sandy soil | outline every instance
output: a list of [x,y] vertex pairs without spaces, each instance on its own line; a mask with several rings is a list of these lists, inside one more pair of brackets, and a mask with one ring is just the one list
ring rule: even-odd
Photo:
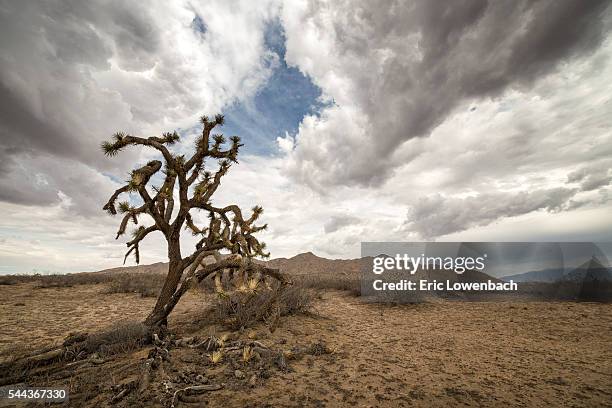
[[[106,294],[106,285],[78,285],[72,288],[36,288],[34,283],[0,287],[0,355],[15,346],[41,347],[53,342],[60,342],[71,332],[77,331],[92,332],[111,325],[119,320],[142,320],[155,303],[155,298],[144,298],[137,294]],[[190,294],[176,307],[177,317],[186,312],[200,309],[204,304],[203,300]]]
[[[261,326],[257,331],[258,337],[263,343],[284,347],[306,345],[323,340],[335,353],[322,356],[307,356],[291,363],[292,372],[276,372],[264,382],[239,392],[229,389],[211,392],[208,406],[332,407],[486,406],[612,406],[612,305],[585,303],[480,303],[440,302],[416,305],[390,306],[366,304],[341,292],[327,292],[315,303],[315,315],[287,317],[273,334]],[[72,330],[94,330],[118,320],[143,318],[154,299],[142,299],[136,295],[104,294],[102,285],[79,286],[77,291],[69,289],[32,289],[28,284],[2,288],[0,300],[0,348],[5,351],[18,342],[35,346],[48,344],[49,339],[59,341]],[[170,321],[171,328],[183,335],[206,335],[214,328],[205,325],[204,300],[195,294],[188,294]],[[137,359],[145,357],[141,351],[130,358]],[[207,371],[196,364],[193,370]]]

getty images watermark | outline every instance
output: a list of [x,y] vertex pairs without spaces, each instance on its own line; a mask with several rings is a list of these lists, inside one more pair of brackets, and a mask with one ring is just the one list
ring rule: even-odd
[[589,300],[612,300],[612,273],[609,267],[608,258],[612,252],[612,243],[532,243],[518,242],[506,243],[484,242],[437,242],[429,243],[417,242],[363,242],[362,247],[361,294],[369,301],[419,302],[434,297],[441,297],[460,300],[508,300],[508,297]]

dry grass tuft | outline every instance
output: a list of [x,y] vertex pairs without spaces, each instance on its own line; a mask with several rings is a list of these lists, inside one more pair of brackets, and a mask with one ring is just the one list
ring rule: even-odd
[[35,288],[44,288],[71,287],[77,285],[107,283],[110,279],[110,276],[96,273],[75,273],[73,274],[57,274],[43,275],[39,274],[29,275],[8,275],[0,276],[0,285],[14,285],[18,284],[36,282]]
[[215,309],[218,317],[233,330],[248,328],[264,320],[272,332],[276,326],[281,316],[291,315],[309,311],[314,297],[312,291],[300,285],[295,285],[284,287],[275,283],[270,289],[262,289],[255,292],[246,292],[236,291],[219,298]]
[[19,284],[23,283],[27,283],[33,281],[34,276],[32,275],[3,275],[1,276],[0,277],[0,285],[2,285],[6,286]]
[[300,278],[300,282],[304,287],[318,289],[329,289],[347,291],[354,296],[361,296],[361,283],[359,277],[339,276],[308,275]]
[[37,285],[36,283],[36,288],[50,288],[71,287],[76,285],[97,284],[109,282],[110,276],[94,273],[78,273],[76,274],[64,274],[42,275],[36,275]]
[[221,362],[223,358],[223,351],[221,350],[216,350],[210,355],[209,356],[210,362],[213,364],[217,364]]
[[138,293],[143,297],[156,297],[164,284],[165,275],[134,273],[123,273],[121,274],[114,275],[109,287],[107,293]]
[[135,321],[123,321],[115,324],[105,331],[88,336],[84,344],[84,351],[91,353],[97,352],[101,356],[107,356],[125,353],[133,351],[141,347],[145,342],[149,335],[148,329],[143,323]]

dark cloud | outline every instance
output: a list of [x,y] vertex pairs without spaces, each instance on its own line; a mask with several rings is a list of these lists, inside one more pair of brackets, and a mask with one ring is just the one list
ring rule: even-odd
[[[610,1],[600,0],[588,1],[576,0],[502,1],[468,0],[453,1],[435,0],[431,1],[401,2],[382,5],[377,2],[339,2],[328,8],[312,6],[300,22],[306,20],[321,32],[329,19],[334,19],[334,35],[329,37],[334,44],[326,48],[324,39],[318,56],[312,49],[294,50],[292,57],[295,63],[317,61],[319,67],[302,65],[342,108],[355,110],[353,121],[364,120],[362,137],[345,135],[346,127],[333,125],[333,120],[346,121],[346,117],[340,115],[322,119],[328,122],[309,133],[306,127],[299,136],[293,175],[305,181],[319,177],[310,183],[331,184],[367,184],[376,183],[388,176],[399,163],[392,158],[397,148],[410,139],[427,136],[451,115],[459,104],[469,99],[494,97],[511,88],[529,89],[536,80],[555,71],[559,64],[591,53],[600,46],[609,28],[603,23]],[[322,172],[313,173],[312,166],[321,166]]]
[[42,152],[55,154],[61,157],[73,157],[77,155],[80,141],[59,130],[51,123],[40,119],[34,114],[23,100],[4,84],[0,83],[0,138],[4,147],[0,153],[3,164],[0,168],[0,174],[8,169],[4,165],[9,161],[13,161],[11,157],[25,151],[34,152]]
[[103,175],[97,171],[77,161],[66,159],[59,161],[55,156],[38,154],[34,156],[23,154],[18,156],[9,173],[0,176],[0,201],[8,202],[13,204],[47,206],[60,204],[72,214],[88,216],[102,216],[101,206],[118,186],[110,181]]
[[427,135],[433,127],[441,123],[457,104],[468,97],[482,97],[494,95],[504,90],[509,86],[529,86],[535,79],[552,71],[560,61],[590,52],[598,46],[604,37],[602,12],[610,3],[604,0],[586,2],[581,0],[499,1],[469,0],[454,2],[440,1],[418,2],[410,20],[419,26],[419,48],[422,53],[422,61],[415,63],[399,54],[388,62],[389,66],[399,63],[414,80],[408,83],[394,75],[385,75],[385,89],[393,89],[405,95],[395,110],[404,112],[400,119],[408,126],[397,129],[388,145],[391,149],[408,138]]
[[592,191],[610,185],[612,182],[612,162],[608,161],[604,161],[599,163],[595,163],[581,167],[581,168],[569,174],[567,181],[569,183],[578,183],[581,191]]
[[462,231],[475,227],[487,225],[502,218],[518,216],[539,210],[551,212],[556,212],[566,209],[571,205],[575,207],[576,203],[568,202],[576,193],[576,189],[562,188],[553,188],[526,192],[498,192],[478,195],[465,198],[445,197],[439,194],[419,199],[409,212],[405,227],[407,231],[416,232],[422,237],[427,239]]
[[324,225],[324,233],[331,233],[339,230],[345,227],[359,223],[360,219],[357,217],[349,215],[333,215]]
[[[437,125],[441,123],[457,104],[466,98],[492,96],[511,86],[529,86],[535,79],[552,71],[560,62],[578,55],[589,53],[599,45],[604,37],[602,13],[609,4],[606,0],[584,2],[580,0],[498,1],[469,0],[454,2],[440,1],[418,2],[410,20],[419,26],[419,48],[422,53],[422,60],[416,63],[398,54],[386,64],[396,72],[395,64],[399,64],[414,80],[407,83],[396,75],[384,75],[386,91],[392,89],[403,94],[394,110],[400,115],[393,118],[396,123],[395,131],[384,145],[390,151],[408,138],[419,136],[425,136]],[[384,105],[380,104],[374,117],[375,127],[385,125]]]
[[[156,40],[150,30],[146,11],[135,5],[129,8],[118,3],[111,7],[102,7],[98,2],[74,2],[51,1],[47,2],[4,2],[0,10],[0,43],[5,57],[0,60],[0,137],[4,147],[3,156],[27,152],[31,154],[51,154],[61,158],[71,158],[109,169],[110,165],[99,152],[99,143],[113,132],[109,117],[119,125],[125,123],[129,113],[118,95],[97,86],[92,77],[92,72],[109,70],[111,57],[124,69],[133,69],[138,65],[148,69],[153,66],[152,54]],[[148,63],[143,66],[144,55],[148,55]]]

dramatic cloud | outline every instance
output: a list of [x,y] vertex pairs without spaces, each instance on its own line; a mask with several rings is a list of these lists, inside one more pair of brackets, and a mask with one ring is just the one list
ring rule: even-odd
[[[50,1],[46,2],[7,2],[0,9],[0,42],[3,52],[0,62],[0,134],[3,144],[0,158],[2,175],[22,171],[28,160],[22,160],[25,153],[33,158],[42,153],[55,157],[76,160],[98,169],[127,171],[127,165],[107,160],[100,154],[99,143],[118,130],[147,135],[182,126],[192,126],[198,114],[219,112],[226,105],[250,97],[266,80],[277,57],[264,49],[263,31],[275,8],[268,4],[251,5],[247,2],[231,7],[226,2],[208,2],[202,5],[193,5],[188,2],[155,3]],[[37,185],[21,180],[20,189]],[[44,174],[47,179],[55,178],[56,172]]]
[[[265,27],[277,13],[278,5],[273,2],[242,2],[230,4],[222,1],[199,3],[183,1],[169,3],[104,1],[85,2],[52,0],[44,2],[3,2],[0,11],[0,128],[0,207],[3,214],[2,235],[6,242],[0,250],[4,265],[33,265],[42,270],[92,269],[109,265],[110,251],[121,257],[123,247],[112,241],[117,220],[107,219],[100,208],[111,193],[127,176],[128,171],[149,156],[151,152],[127,151],[112,161],[101,154],[100,142],[119,130],[147,136],[174,129],[192,127],[202,113],[217,113],[232,104],[250,99],[267,80],[278,61],[278,56],[266,49],[264,42]],[[22,251],[23,260],[19,260],[19,245],[27,246],[30,239],[48,245],[47,250]],[[60,251],[55,259],[49,255],[51,250]],[[94,234],[96,241],[82,238]],[[152,253],[164,256],[154,248]]]
[[470,0],[466,1],[434,1],[386,4],[371,1],[303,2],[284,8],[283,19],[287,32],[287,59],[312,77],[315,82],[335,104],[324,111],[319,118],[306,118],[301,126],[289,168],[295,178],[321,190],[328,186],[354,184],[371,185],[387,178],[394,169],[410,157],[396,155],[396,151],[411,139],[427,136],[438,126],[464,101],[494,97],[509,89],[527,89],[539,78],[558,69],[560,64],[570,59],[590,54],[600,46],[609,24],[608,2],[575,0],[509,1]]
[[[103,157],[98,145],[118,129],[146,136],[177,128],[183,140],[174,151],[186,154],[195,138],[197,116],[225,111],[229,118],[223,131],[240,134],[247,147],[216,195],[215,204],[237,203],[245,209],[261,203],[269,230],[261,234],[275,258],[312,250],[323,256],[357,257],[360,241],[410,241],[422,239],[487,240],[608,240],[612,239],[612,117],[610,109],[612,90],[612,7],[600,0],[481,0],[384,2],[360,0],[321,1],[315,0],[137,2],[52,0],[3,2],[0,8],[0,173],[0,272],[91,270],[120,265],[125,245],[113,239],[118,220],[104,215],[100,207],[133,167],[151,158],[155,152],[132,150],[111,159]],[[159,235],[142,245],[142,263],[163,261],[166,254]],[[183,240],[186,250],[194,244],[192,236]]]
[[409,212],[406,228],[413,231],[417,231],[422,237],[427,238],[435,237],[465,230],[472,227],[486,225],[501,218],[518,216],[539,210],[554,212],[560,211],[568,205],[568,199],[573,196],[574,191],[565,188],[513,193],[509,192],[505,193],[500,192],[463,198],[451,198],[438,195],[421,198]]

